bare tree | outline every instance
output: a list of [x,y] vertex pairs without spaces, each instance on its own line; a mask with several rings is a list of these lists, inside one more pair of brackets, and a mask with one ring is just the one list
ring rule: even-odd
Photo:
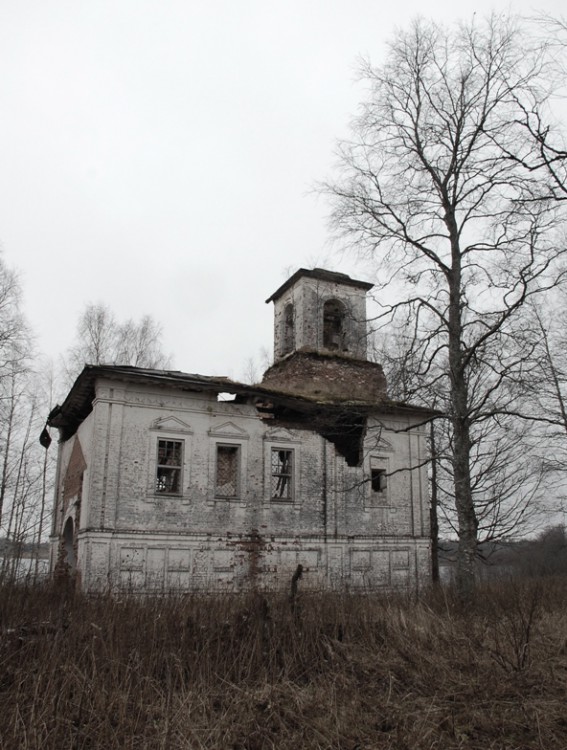
[[[379,68],[366,63],[362,71],[369,84],[369,95],[355,124],[353,140],[341,146],[341,176],[325,188],[332,198],[334,226],[356,252],[379,263],[378,297],[383,297],[387,286],[404,291],[403,300],[384,307],[384,315],[405,316],[411,323],[411,334],[422,375],[443,379],[448,397],[446,409],[451,450],[450,467],[459,546],[457,582],[462,597],[471,596],[474,586],[474,564],[482,511],[475,502],[472,469],[476,448],[473,426],[493,418],[500,410],[508,371],[523,360],[522,344],[513,338],[511,323],[526,301],[559,283],[555,267],[563,246],[555,242],[562,203],[550,199],[545,172],[524,167],[538,151],[538,144],[522,122],[527,103],[543,120],[549,75],[547,58],[511,20],[493,17],[483,24],[461,25],[451,30],[418,20],[407,32],[399,32],[392,41],[387,61]],[[520,161],[510,158],[510,154],[521,154]]]
[[99,303],[87,305],[78,322],[76,342],[69,349],[63,363],[66,385],[70,386],[85,364],[118,364],[149,368],[161,368],[166,369],[171,366],[170,357],[163,352],[161,337],[162,333],[161,327],[150,315],[145,315],[138,321],[131,319],[120,323],[109,308]]
[[533,422],[532,429],[541,449],[542,457],[546,470],[560,482],[564,482],[564,474],[567,469],[567,335],[565,327],[567,323],[567,290],[563,288],[550,295],[542,304],[529,306],[523,321],[523,334],[531,336],[533,343],[533,354],[514,384],[523,401],[523,412],[529,414]]
[[[507,157],[530,173],[544,174],[547,178],[544,182],[545,189],[542,196],[554,201],[567,201],[567,144],[564,137],[560,136],[542,112],[542,100],[538,89],[534,89],[517,97],[517,105],[516,122],[524,129],[526,137],[536,146],[526,151],[506,149]],[[557,18],[546,14],[542,14],[536,19],[543,31],[546,49],[555,62],[554,67],[561,98],[565,98],[565,82],[567,74],[567,20],[561,17]]]
[[39,375],[33,371],[32,337],[21,311],[21,294],[17,275],[0,260],[0,534],[5,537],[2,569],[15,568],[19,554],[25,544],[41,543],[45,516],[45,496],[49,488],[51,477],[51,463],[37,440],[43,426],[47,405],[41,399],[41,390],[38,386]]
[[2,572],[16,574],[23,549],[34,550],[37,558],[42,543],[47,518],[46,497],[52,486],[54,471],[55,453],[49,454],[37,439],[45,423],[45,415],[48,410],[48,402],[44,400],[41,390],[41,376],[30,371],[25,373],[16,373],[10,380],[10,386],[5,382],[5,413],[7,418],[0,460],[1,469],[0,488],[3,512],[0,528],[7,544],[2,565]]
[[[471,492],[478,520],[477,536],[479,544],[489,543],[524,532],[532,532],[548,520],[550,512],[557,510],[549,501],[553,486],[541,448],[541,426],[534,432],[533,422],[524,418],[530,413],[522,403],[522,415],[492,411],[471,422],[471,449],[470,460]],[[424,362],[419,358],[423,351],[409,332],[412,326],[397,329],[391,326],[386,334],[379,332],[373,337],[372,358],[382,363],[391,398],[430,406],[445,414],[450,409],[450,397],[444,372],[445,362]],[[458,520],[454,503],[452,462],[453,452],[453,438],[450,421],[439,419],[430,424],[430,471],[432,566],[433,579],[437,581],[436,564],[439,534],[446,538],[458,532]],[[509,393],[499,401],[509,406],[511,398]],[[509,374],[518,374],[515,368]]]
[[12,451],[17,444],[16,435],[18,424],[17,408],[22,395],[18,393],[20,381],[30,372],[31,336],[20,309],[21,292],[18,280],[14,271],[8,268],[0,257],[0,523],[1,525],[4,505],[9,495],[9,487]]
[[31,349],[31,335],[21,310],[21,290],[16,273],[7,267],[0,257],[0,380],[4,377],[10,377],[14,372],[28,368]]
[[127,363],[133,366],[152,368],[166,368],[170,366],[170,358],[163,353],[162,346],[162,328],[151,316],[145,315],[137,322],[131,319],[117,326],[117,337],[116,346],[117,352],[116,361],[122,363]]
[[262,375],[273,363],[272,355],[266,347],[261,347],[255,356],[248,357],[245,361],[242,372],[241,378],[245,383],[254,384],[260,383],[262,379]]

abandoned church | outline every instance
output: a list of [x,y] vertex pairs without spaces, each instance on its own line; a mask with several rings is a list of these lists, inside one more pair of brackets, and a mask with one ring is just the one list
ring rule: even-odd
[[382,367],[366,359],[366,294],[373,285],[322,269],[300,269],[266,301],[274,304],[274,362],[258,385],[241,384],[225,378],[122,366],[86,365],[62,405],[52,410],[47,424],[59,430],[58,462],[51,542],[51,570],[73,574],[83,590],[227,590],[287,588],[294,571],[302,570],[301,586],[322,589],[421,588],[430,580],[429,510],[426,462],[426,422],[432,412],[388,399]]

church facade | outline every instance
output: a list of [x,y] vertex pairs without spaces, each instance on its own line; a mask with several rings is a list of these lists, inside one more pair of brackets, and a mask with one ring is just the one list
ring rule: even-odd
[[266,301],[274,304],[274,362],[257,386],[222,378],[121,366],[86,366],[63,403],[49,414],[49,425],[59,429],[59,452],[51,542],[53,571],[74,574],[83,590],[161,591],[275,589],[288,587],[292,576],[300,572],[302,587],[345,590],[420,589],[430,581],[429,505],[427,479],[426,427],[431,411],[388,400],[382,367],[366,359],[366,296],[371,284],[322,269],[300,269]]

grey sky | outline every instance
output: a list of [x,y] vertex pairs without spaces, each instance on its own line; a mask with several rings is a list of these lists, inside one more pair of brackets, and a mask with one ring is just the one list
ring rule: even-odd
[[[0,9],[0,241],[6,262],[21,271],[27,317],[38,337],[38,349],[55,359],[72,341],[78,314],[86,302],[105,302],[122,318],[150,313],[164,325],[165,348],[173,354],[176,369],[242,377],[246,359],[271,346],[272,309],[263,302],[296,267],[319,265],[365,275],[350,259],[339,259],[329,247],[325,203],[310,192],[314,182],[331,175],[335,140],[347,134],[348,123],[362,97],[363,85],[355,81],[356,57],[365,54],[378,63],[394,27],[405,25],[418,13],[443,21],[462,16],[462,4],[442,2],[347,0],[160,0],[1,0]],[[480,15],[495,9],[530,13],[534,3],[479,2],[469,7]],[[564,2],[541,0],[537,10],[559,16]]]

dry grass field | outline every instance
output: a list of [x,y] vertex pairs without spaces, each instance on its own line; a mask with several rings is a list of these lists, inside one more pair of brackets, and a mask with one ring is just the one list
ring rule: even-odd
[[567,579],[511,581],[480,590],[476,603],[465,612],[439,590],[415,602],[401,597],[300,595],[293,609],[287,596],[191,596],[148,599],[100,597],[91,598],[48,587],[17,588],[6,585],[0,589],[0,747],[6,750],[122,750],[208,748],[251,750],[301,748],[355,750],[390,748],[417,750],[436,748],[563,749],[567,746]]

